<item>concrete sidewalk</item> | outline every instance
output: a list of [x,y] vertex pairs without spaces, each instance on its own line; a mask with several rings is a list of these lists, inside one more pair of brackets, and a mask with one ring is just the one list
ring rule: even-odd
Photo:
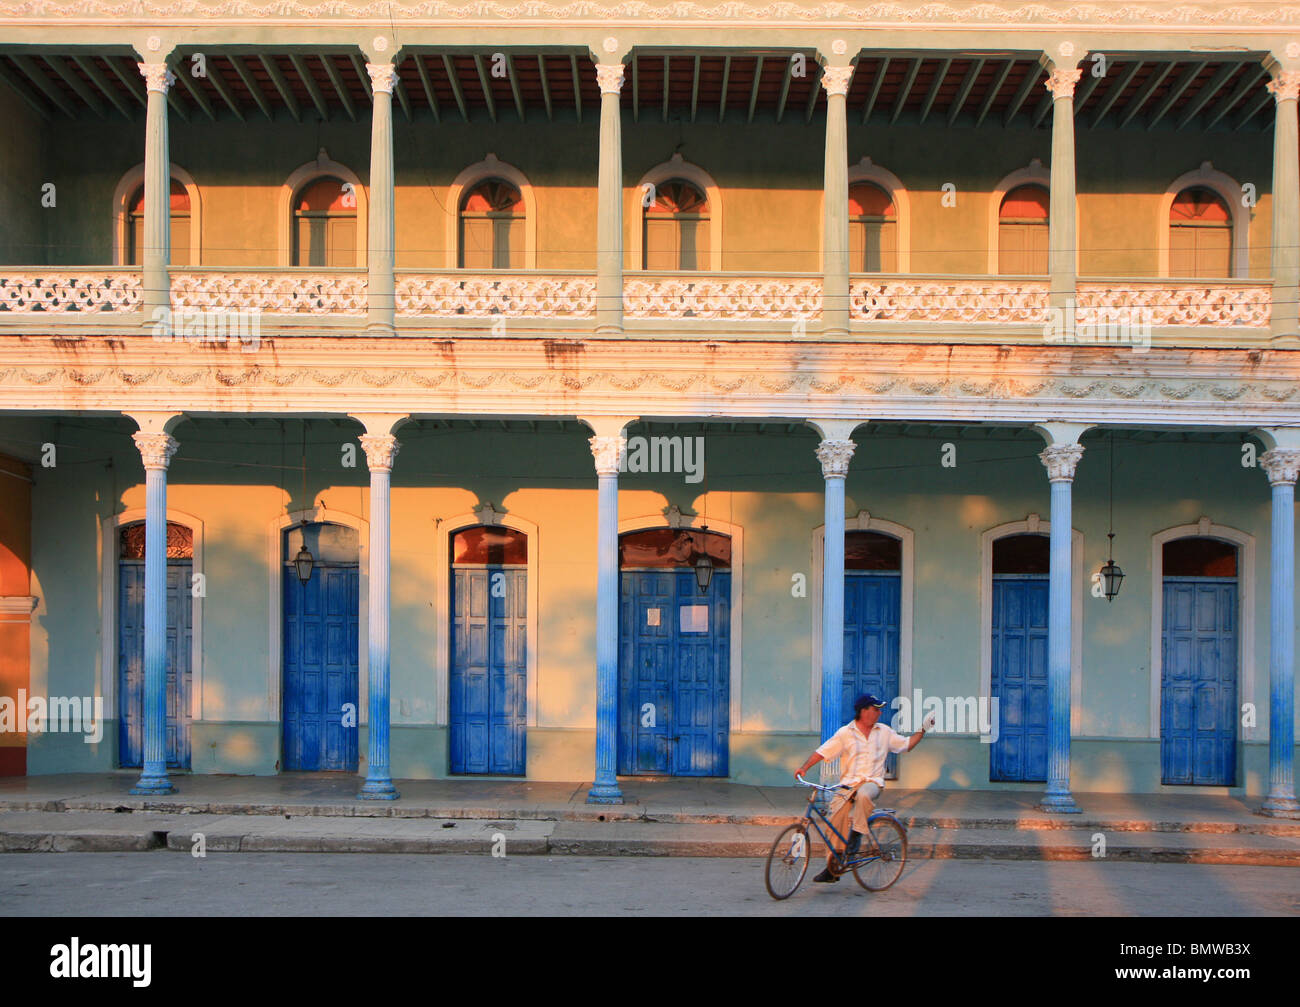
[[[396,781],[402,799],[395,802],[357,801],[358,778],[322,774],[267,777],[176,776],[177,794],[162,798],[130,797],[135,773],[0,778],[0,851],[191,849],[199,832],[209,851],[487,853],[502,840],[510,853],[597,855],[764,856],[780,828],[802,814],[807,792],[797,787],[755,787],[712,781],[634,779],[623,782],[625,805],[587,805],[587,784],[484,780]],[[1091,858],[1101,835],[1107,858],[1300,866],[1300,823],[1257,816],[1258,799],[1203,795],[1075,794],[1083,814],[1059,817],[1036,810],[1037,791],[887,790],[882,804],[894,808],[909,830],[911,856],[1050,860]]]

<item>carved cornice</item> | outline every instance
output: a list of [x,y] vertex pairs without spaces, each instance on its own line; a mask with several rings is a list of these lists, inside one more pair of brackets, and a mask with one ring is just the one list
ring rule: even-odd
[[623,85],[625,70],[624,64],[619,63],[615,64],[597,64],[595,70],[600,93],[618,95]]
[[1051,71],[1045,83],[1054,100],[1067,97],[1073,97],[1076,85],[1081,77],[1082,71],[1077,69],[1058,69]]
[[855,442],[850,439],[824,439],[819,443],[815,453],[821,465],[824,478],[845,478],[856,447]]
[[142,63],[137,63],[137,67],[146,84],[146,90],[166,94],[170,87],[176,82],[176,78],[165,63]]
[[497,510],[492,502],[485,501],[471,508],[472,511],[481,524],[486,525],[500,525],[501,521],[505,516],[505,513]]
[[399,449],[399,444],[396,437],[391,434],[363,434],[358,437],[367,459],[368,468],[372,472],[391,472],[394,461]]
[[1266,87],[1274,96],[1277,103],[1286,100],[1297,100],[1300,96],[1300,71],[1281,71],[1275,77],[1267,82]]
[[847,95],[855,67],[850,66],[838,67],[828,66],[823,68],[821,84],[829,96],[837,95],[842,96]]
[[1260,465],[1265,471],[1271,486],[1282,485],[1294,485],[1300,477],[1300,449],[1274,448],[1260,456]]
[[375,64],[366,62],[366,68],[371,80],[374,91],[391,95],[395,86],[400,79],[396,69],[392,64],[384,63]]
[[138,431],[133,434],[133,439],[141,455],[145,470],[166,470],[172,457],[178,449],[179,443],[169,434]]
[[1080,444],[1060,444],[1049,446],[1039,454],[1039,459],[1047,470],[1050,482],[1072,482],[1077,466],[1083,455],[1084,449]]

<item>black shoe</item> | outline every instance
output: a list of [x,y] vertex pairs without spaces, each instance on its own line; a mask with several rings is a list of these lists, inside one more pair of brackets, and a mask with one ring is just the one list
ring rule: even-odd
[[846,860],[857,854],[860,848],[862,838],[862,834],[856,831],[852,831],[849,838],[844,854]]
[[818,883],[833,883],[838,881],[839,877],[826,868],[812,880]]

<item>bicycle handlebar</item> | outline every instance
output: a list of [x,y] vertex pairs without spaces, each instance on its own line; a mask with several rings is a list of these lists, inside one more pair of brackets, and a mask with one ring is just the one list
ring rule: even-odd
[[838,787],[827,787],[805,780],[803,776],[799,774],[796,774],[796,778],[802,785],[814,788],[824,792],[832,792],[838,789]]

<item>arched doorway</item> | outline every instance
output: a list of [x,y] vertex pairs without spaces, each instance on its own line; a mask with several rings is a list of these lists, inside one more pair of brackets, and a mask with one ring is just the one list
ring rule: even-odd
[[528,675],[528,536],[520,530],[498,525],[476,525],[451,533],[449,705],[450,773],[524,776],[526,772],[526,738]]
[[[282,695],[283,769],[287,771],[358,771],[359,661],[358,593],[359,589],[359,537],[356,529],[332,523],[306,522],[282,531]],[[310,574],[304,581],[298,563],[304,547],[311,556]]]
[[620,628],[618,772],[623,775],[728,776],[729,764],[731,610],[731,537],[699,529],[665,527],[629,532],[620,536]]
[[[844,640],[841,722],[854,720],[853,703],[858,694],[870,693],[885,701],[886,719],[895,708],[892,701],[899,695],[902,558],[902,541],[894,536],[872,531],[849,530],[845,535]],[[887,761],[887,775],[892,778],[896,776],[897,757],[891,754]]]
[[1048,618],[1050,558],[1050,538],[1043,533],[1008,534],[992,542],[991,666],[990,694],[998,704],[999,731],[990,753],[990,781],[1046,782],[1047,762],[1048,700]]
[[1232,543],[1211,537],[1189,536],[1162,543],[1163,593],[1160,718],[1162,785],[1235,785],[1238,658],[1238,547]]
[[[118,651],[119,765],[124,768],[142,767],[143,753],[145,540],[144,521],[121,525],[118,534]],[[190,746],[193,608],[191,589],[194,550],[192,530],[183,524],[167,522],[166,629],[166,763],[169,768],[190,769]]]

